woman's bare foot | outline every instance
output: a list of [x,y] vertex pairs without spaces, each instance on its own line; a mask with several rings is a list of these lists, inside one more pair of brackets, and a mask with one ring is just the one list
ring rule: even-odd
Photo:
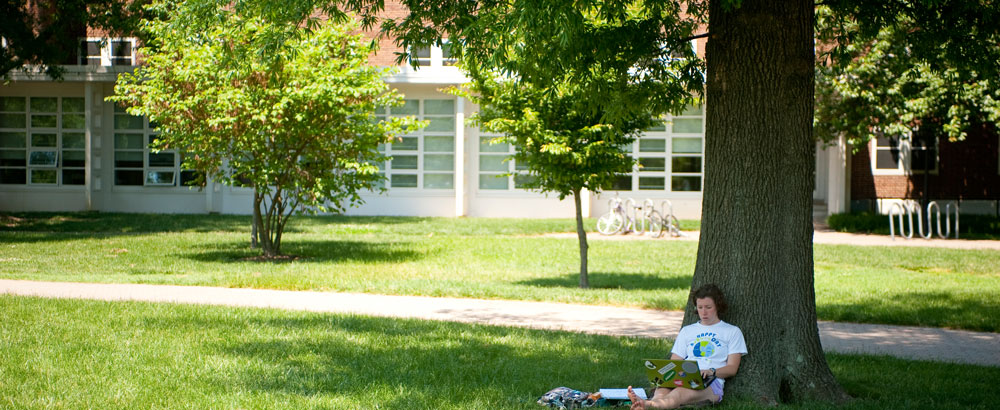
[[629,398],[632,403],[630,410],[646,410],[646,402],[637,395],[636,395],[631,386],[629,386],[627,390],[627,394]]

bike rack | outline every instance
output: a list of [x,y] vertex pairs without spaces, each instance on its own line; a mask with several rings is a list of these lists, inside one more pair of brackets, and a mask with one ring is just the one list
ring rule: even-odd
[[[912,239],[915,231],[913,225],[914,213],[917,217],[917,226],[916,231],[921,238],[931,239],[935,231],[931,225],[931,217],[936,217],[937,236],[945,240],[951,235],[951,212],[952,202],[945,203],[945,230],[941,226],[941,208],[937,201],[932,201],[927,205],[926,212],[928,216],[928,226],[925,234],[923,223],[923,210],[913,199],[902,202],[893,203],[888,212],[891,239],[895,240],[895,231],[894,216],[898,219],[900,228],[900,235],[906,239]],[[959,223],[959,205],[955,202],[955,239],[958,239]],[[907,217],[908,225],[904,226],[903,214]]]

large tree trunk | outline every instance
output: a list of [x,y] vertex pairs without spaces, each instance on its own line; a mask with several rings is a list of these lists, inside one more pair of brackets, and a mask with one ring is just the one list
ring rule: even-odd
[[586,232],[583,223],[582,210],[581,189],[577,188],[573,192],[575,206],[577,230],[580,253],[580,271],[579,284],[580,288],[589,288],[588,267],[587,268],[588,256],[588,248]]
[[[708,72],[707,94],[706,165],[701,234],[693,287],[712,282],[721,286],[730,302],[730,313],[722,318],[742,328],[749,350],[736,377],[727,382],[727,393],[749,396],[761,402],[772,403],[809,399],[840,401],[848,399],[828,368],[819,340],[815,307],[812,242],[812,200],[815,147],[812,131],[813,105],[813,2],[804,0],[744,0],[738,8],[724,7],[724,0],[711,0],[710,8],[709,38],[706,53]],[[684,322],[697,320],[695,310],[689,305]]]

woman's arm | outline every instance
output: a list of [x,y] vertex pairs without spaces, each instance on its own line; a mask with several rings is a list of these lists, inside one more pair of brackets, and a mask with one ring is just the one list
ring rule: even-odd
[[685,358],[680,356],[676,354],[672,354],[670,360],[685,360]]
[[723,367],[716,369],[715,375],[720,378],[727,379],[737,374],[740,365],[742,354],[729,354],[727,358],[727,365]]

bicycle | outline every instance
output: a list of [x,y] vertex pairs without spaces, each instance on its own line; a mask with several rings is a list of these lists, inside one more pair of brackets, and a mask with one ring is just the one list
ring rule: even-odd
[[597,228],[598,232],[604,235],[612,235],[624,231],[628,218],[622,200],[617,197],[609,199],[609,209],[608,213],[600,217],[597,222]]
[[688,236],[680,230],[679,221],[673,213],[672,203],[668,200],[666,200],[661,203],[663,217],[663,224],[672,237]]
[[642,218],[638,220],[641,226],[637,232],[639,235],[646,233],[655,238],[662,237],[664,221],[660,213],[656,210],[652,199],[645,199],[641,208],[643,214]]

